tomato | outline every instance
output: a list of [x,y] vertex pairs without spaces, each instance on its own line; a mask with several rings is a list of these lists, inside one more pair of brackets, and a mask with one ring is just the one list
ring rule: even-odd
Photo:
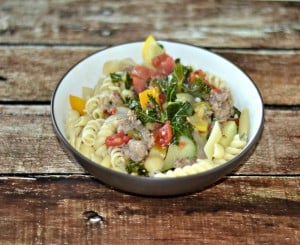
[[176,64],[173,58],[165,53],[161,53],[163,54],[157,56],[152,59],[152,64],[153,66],[156,70],[156,75],[163,77],[168,75],[173,72],[174,69]]
[[146,81],[138,77],[133,76],[132,79],[133,87],[135,92],[138,94],[145,90],[147,88],[147,84]]
[[233,118],[232,120],[236,123],[237,127],[239,127],[239,118]]
[[166,123],[162,126],[154,130],[153,135],[154,133],[154,139],[156,144],[163,147],[169,145],[172,139],[173,135],[173,133],[171,127],[170,121],[166,121]]
[[135,91],[137,94],[143,91],[147,88],[147,82],[151,77],[151,73],[152,73],[150,69],[144,66],[140,65],[136,65],[131,72],[131,76],[133,80],[133,87]]
[[123,131],[120,131],[120,132],[107,137],[105,140],[105,143],[107,147],[114,146],[119,146],[125,144],[127,144],[130,139],[131,138],[127,135],[125,135]]
[[114,108],[110,109],[106,109],[104,110],[104,114],[107,115],[107,116],[116,114],[118,111],[118,109],[117,108]]
[[175,62],[173,58],[165,53],[162,54],[157,56],[152,59],[152,64],[154,68],[155,69],[152,69],[142,65],[136,65],[131,72],[131,76],[133,81],[133,85],[134,91],[138,94],[146,89],[147,89],[147,80],[148,82],[151,78],[158,77],[164,77],[171,73],[174,70],[175,66]]

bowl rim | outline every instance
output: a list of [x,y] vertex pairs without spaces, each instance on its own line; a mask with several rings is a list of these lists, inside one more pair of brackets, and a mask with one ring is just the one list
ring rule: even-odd
[[[104,49],[97,50],[93,52],[79,60],[74,64],[62,75],[60,79],[56,85],[51,97],[50,106],[50,110],[52,125],[56,134],[58,138],[75,158],[79,157],[83,159],[91,165],[91,166],[99,168],[105,172],[121,177],[148,182],[162,183],[175,181],[178,182],[183,181],[192,180],[196,178],[200,178],[204,176],[213,174],[215,172],[224,171],[234,164],[232,163],[238,162],[247,156],[251,150],[255,147],[259,140],[261,136],[264,126],[264,122],[265,112],[263,98],[261,93],[253,79],[238,65],[229,60],[223,56],[210,50],[207,48],[192,44],[180,41],[172,41],[163,39],[159,39],[158,42],[161,42],[188,46],[203,50],[211,54],[215,55],[234,66],[247,77],[254,87],[257,93],[260,100],[261,109],[261,115],[258,129],[253,138],[242,151],[241,153],[240,153],[232,159],[222,164],[216,166],[203,172],[197,173],[190,175],[185,176],[169,177],[163,177],[143,176],[133,175],[116,171],[103,166],[93,161],[85,156],[74,148],[68,141],[64,136],[59,127],[57,121],[55,117],[54,106],[55,98],[60,86],[63,82],[66,76],[78,65],[88,59],[92,56],[106,51],[118,47],[135,44],[142,44],[144,41],[139,40],[135,41],[124,42],[114,45],[110,45],[103,48]],[[78,160],[76,161],[85,169]],[[225,173],[223,176],[227,175]]]

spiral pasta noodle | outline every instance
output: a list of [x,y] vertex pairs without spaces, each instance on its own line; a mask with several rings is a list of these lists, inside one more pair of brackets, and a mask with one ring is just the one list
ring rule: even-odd
[[215,166],[213,162],[207,159],[198,159],[195,164],[185,166],[183,167],[179,167],[173,170],[168,170],[167,172],[163,173],[158,173],[153,176],[156,177],[178,177],[191,175],[207,171]]
[[117,125],[117,119],[115,120],[107,120],[105,121],[100,129],[97,134],[96,140],[94,144],[95,148],[96,149],[95,154],[102,159],[104,158],[107,153],[107,147],[104,143],[106,138],[111,135],[115,133]]
[[88,146],[93,146],[95,142],[97,135],[97,134],[104,122],[104,119],[95,119],[87,122],[82,131],[82,142]]
[[114,148],[109,148],[109,151],[111,159],[111,163],[112,169],[122,172],[126,173],[125,156],[123,151],[118,147],[112,147]]

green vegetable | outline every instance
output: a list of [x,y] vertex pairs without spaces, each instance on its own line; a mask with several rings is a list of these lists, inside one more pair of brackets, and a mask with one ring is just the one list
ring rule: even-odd
[[199,97],[204,98],[208,96],[211,90],[211,87],[204,82],[200,77],[198,77],[193,81],[194,82],[187,85],[189,86],[186,86],[184,91],[189,93],[195,96],[201,96]]
[[164,123],[164,117],[163,112],[162,112],[160,107],[157,103],[155,99],[150,94],[149,98],[150,102],[154,105],[151,107],[147,106],[145,110],[143,110],[139,101],[137,100],[131,100],[129,104],[129,108],[135,111],[135,113],[137,116],[137,117],[143,124],[155,122],[160,123]]
[[[159,105],[153,96],[149,95],[149,103],[147,103],[147,106],[143,111],[140,102],[136,100],[132,100],[129,104],[129,108],[135,111],[136,116],[143,124],[150,123],[158,123],[163,124],[169,120],[172,128],[173,136],[172,143],[178,143],[179,137],[184,135],[192,139],[192,134],[193,128],[191,124],[187,121],[187,117],[192,116],[194,112],[193,107],[189,101],[176,101],[176,97],[177,93],[185,92],[188,83],[188,79],[190,75],[193,70],[190,66],[185,66],[181,64],[179,59],[177,59],[175,67],[173,71],[170,76],[164,78],[160,78],[151,80],[151,86],[159,88],[161,94],[165,94],[166,98],[164,105]],[[188,95],[191,99],[193,95],[186,93],[186,98]]]
[[196,155],[196,146],[193,140],[188,137],[184,136],[180,136],[178,144],[173,144],[169,145],[167,154],[165,159],[165,163],[163,167],[163,171],[170,169],[174,166],[174,162],[178,159],[190,158],[194,158]]
[[188,66],[185,66],[180,63],[180,60],[178,60],[175,67],[173,72],[172,75],[172,81],[173,79],[175,83],[176,82],[177,85],[176,90],[178,93],[183,92],[184,92],[184,88],[187,83],[188,78],[190,74],[192,71],[192,67]]
[[126,167],[129,174],[133,174],[131,173],[141,176],[147,176],[149,175],[148,172],[144,166],[141,162],[138,162],[130,161],[127,165]]
[[121,82],[122,80],[122,75],[118,73],[110,73],[110,77],[111,77],[113,83]]
[[194,98],[191,94],[187,93],[177,93],[176,96],[176,100],[174,101],[187,102],[188,102],[192,104],[195,103],[195,99]]
[[130,89],[130,88],[132,85],[132,79],[129,72],[125,71],[127,72],[117,73],[110,73],[110,77],[111,77],[113,83],[118,83],[123,82],[125,86],[126,89]]
[[166,95],[166,100],[167,102],[174,101],[176,97],[176,92],[177,84],[175,80],[174,79],[164,78],[165,79],[161,78],[159,79],[155,79],[152,81],[153,85],[159,87],[160,91],[164,94]]
[[234,137],[237,133],[237,126],[235,122],[233,121],[227,121],[222,128],[222,136],[220,140],[219,139],[219,143],[225,147],[226,147],[230,144]]
[[171,102],[173,103],[169,103],[166,110],[167,110],[167,118],[170,120],[173,133],[174,134],[172,142],[177,143],[179,138],[181,135],[185,135],[190,138],[192,138],[192,134],[193,128],[191,124],[187,121],[187,117],[191,116],[194,113],[192,105],[188,102],[183,102],[185,103],[179,102]]

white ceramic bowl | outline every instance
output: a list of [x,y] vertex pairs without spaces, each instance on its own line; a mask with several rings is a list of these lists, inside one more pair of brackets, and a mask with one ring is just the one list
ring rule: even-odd
[[165,178],[160,178],[136,176],[121,173],[111,170],[93,162],[81,154],[67,142],[64,126],[66,114],[70,107],[68,98],[70,94],[81,96],[81,90],[83,86],[93,87],[102,75],[102,68],[104,63],[109,60],[119,59],[131,57],[137,63],[142,63],[141,48],[143,43],[139,42],[127,43],[108,48],[95,53],[80,61],[65,74],[58,84],[53,94],[51,102],[51,113],[53,125],[56,133],[61,142],[66,148],[85,169],[104,183],[114,188],[127,192],[144,195],[159,196],[163,196],[184,194],[198,191],[211,185],[221,178],[232,171],[247,158],[254,148],[260,137],[263,127],[264,110],[262,98],[260,93],[254,82],[240,69],[235,65],[226,59],[216,54],[204,49],[191,45],[166,41],[159,41],[164,47],[167,53],[174,58],[180,58],[183,65],[191,65],[196,69],[200,69],[216,75],[225,80],[227,84],[230,88],[234,99],[234,105],[238,108],[248,108],[250,115],[250,131],[248,144],[240,154],[226,163],[205,172],[185,177]]

